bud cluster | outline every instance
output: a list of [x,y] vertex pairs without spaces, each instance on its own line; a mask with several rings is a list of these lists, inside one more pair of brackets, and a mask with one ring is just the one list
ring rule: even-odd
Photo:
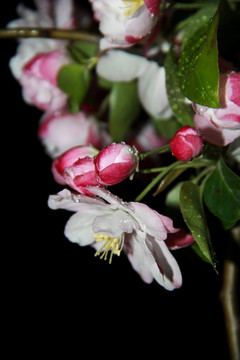
[[138,163],[138,157],[136,149],[122,142],[123,143],[113,143],[99,151],[92,146],[80,146],[72,148],[68,150],[53,160],[52,167],[52,172],[56,181],[61,184],[66,184],[78,192],[90,195],[87,189],[88,186],[105,186],[117,184],[133,174],[137,167]]

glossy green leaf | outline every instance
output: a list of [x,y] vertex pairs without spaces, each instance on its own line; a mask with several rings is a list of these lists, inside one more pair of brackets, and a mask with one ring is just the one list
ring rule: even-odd
[[192,234],[198,246],[202,253],[206,258],[213,266],[216,270],[216,263],[215,254],[212,245],[203,207],[202,200],[201,192],[199,187],[191,182],[187,181],[182,185],[180,193],[180,208],[185,222]]
[[138,97],[137,87],[137,83],[134,81],[130,82],[118,82],[113,84],[110,94],[109,103],[110,108],[109,111],[109,128],[111,137],[113,141],[119,142],[124,140],[131,125],[138,115],[140,110],[140,105]]
[[69,99],[68,103],[71,111],[74,113],[78,112],[80,106],[86,95],[90,82],[91,78],[91,74],[84,65],[78,64],[70,64],[62,67],[58,74],[57,80],[59,88],[68,95],[69,95]]
[[219,108],[219,80],[218,57],[217,32],[219,17],[219,12],[217,11],[215,15],[197,30],[186,42],[179,60],[179,71],[178,73],[180,81],[180,87],[184,95],[192,101],[199,104],[210,107]]
[[233,226],[240,218],[240,178],[231,170],[227,166],[221,158],[216,167],[216,168],[207,180],[205,184],[204,191],[204,200],[210,211],[217,217],[221,219],[225,228],[229,228]]
[[214,2],[208,2],[201,8],[192,15],[186,18],[184,21],[183,25],[181,27],[181,22],[178,26],[179,30],[183,31],[183,47],[196,31],[198,31],[201,27],[203,25],[211,19],[215,14],[217,10],[219,4],[218,0]]
[[169,102],[175,116],[178,122],[182,125],[188,125],[193,126],[193,119],[194,113],[191,105],[186,102],[186,99],[181,90],[178,75],[177,77],[178,69],[177,62],[175,61],[173,49],[171,49],[168,53],[166,57],[164,65],[166,73],[166,85]]

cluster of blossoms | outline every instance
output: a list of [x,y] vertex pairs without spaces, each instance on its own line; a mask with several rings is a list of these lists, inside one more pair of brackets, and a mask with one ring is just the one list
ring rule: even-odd
[[[168,138],[155,132],[153,123],[167,125],[174,116],[166,84],[166,68],[159,58],[164,57],[171,47],[168,41],[161,39],[156,46],[151,47],[162,20],[161,7],[165,1],[157,0],[139,0],[133,1],[115,0],[89,0],[92,8],[94,20],[98,22],[101,36],[94,75],[112,84],[133,82],[136,86],[139,103],[147,119],[143,127],[128,139],[131,146],[122,141],[114,143],[102,116],[99,121],[94,106],[84,100],[76,114],[69,110],[68,94],[58,87],[58,72],[66,65],[73,64],[74,60],[68,50],[71,44],[67,40],[53,39],[21,39],[18,46],[17,53],[10,61],[11,71],[21,85],[24,101],[44,111],[40,121],[38,135],[52,161],[52,172],[56,182],[69,187],[49,197],[49,207],[53,209],[65,209],[75,212],[66,225],[65,234],[68,239],[82,246],[91,245],[99,256],[112,262],[113,255],[120,255],[121,251],[125,252],[132,266],[146,283],[150,283],[153,279],[170,291],[181,286],[182,280],[180,268],[170,251],[194,244],[194,238],[183,229],[173,227],[173,221],[168,217],[160,214],[145,204],[135,201],[127,203],[111,193],[107,188],[133,176],[138,169],[142,153],[168,147],[174,157],[183,162],[188,162],[202,153],[205,142],[219,146],[225,146],[240,138],[240,73],[231,70],[220,74],[219,91],[220,108],[213,108],[194,103],[187,99],[185,105],[192,106],[194,112],[192,125],[178,126],[177,131]],[[84,8],[77,12],[73,0],[40,1],[36,1],[37,12],[21,5],[17,8],[21,18],[8,24],[9,28],[22,27],[60,28],[66,30],[72,30],[88,26],[93,21]],[[144,52],[127,52],[126,48],[134,47],[143,44]]]

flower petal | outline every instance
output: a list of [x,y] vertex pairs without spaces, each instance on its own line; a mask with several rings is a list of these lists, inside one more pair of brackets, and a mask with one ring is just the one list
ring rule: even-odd
[[182,284],[182,277],[180,269],[175,259],[169,251],[165,242],[156,242],[154,238],[148,236],[146,240],[146,246],[149,250],[149,254],[147,258],[152,274],[157,282],[161,285],[166,289],[170,291],[180,287]]
[[124,51],[118,50],[110,50],[105,55],[101,57],[98,63],[96,68],[98,75],[102,76],[102,77],[111,81],[131,81],[140,77],[148,66],[148,61],[146,58],[136,55],[130,54]]
[[95,233],[105,233],[109,235],[111,237],[118,237],[122,235],[124,233],[130,233],[135,229],[139,226],[138,225],[134,219],[126,212],[122,210],[115,210],[117,211],[112,211],[101,216],[97,216],[94,220],[93,225],[93,229]]
[[140,276],[144,282],[150,284],[153,280],[153,276],[150,270],[147,259],[147,256],[143,248],[136,235],[136,231],[131,234],[126,236],[124,246],[124,250],[133,268]]
[[100,214],[105,212],[106,208],[95,205],[85,204],[81,204],[81,210],[71,216],[67,223],[65,227],[65,236],[71,241],[77,243],[81,246],[91,245],[94,241],[93,235],[94,231],[92,226],[95,218]]
[[54,210],[59,209],[63,209],[71,211],[80,211],[83,203],[94,205],[106,206],[105,202],[103,200],[86,196],[85,195],[75,194],[66,189],[64,189],[57,194],[55,195],[50,195],[48,201],[48,206],[52,209]]
[[165,71],[164,67],[160,67],[155,61],[148,62],[148,67],[142,76],[140,77],[138,85],[139,96],[142,104],[147,113],[157,118],[166,117],[170,116],[171,111],[170,110],[166,88],[165,79]]
[[[159,240],[165,240],[167,237],[167,231],[164,223],[160,214],[146,205],[146,204],[136,202],[132,202],[130,203],[134,210],[134,216],[139,223],[141,227],[142,231],[154,237]],[[166,216],[165,218],[164,216],[164,222],[165,220]]]
[[169,249],[174,250],[175,250],[192,245],[195,241],[192,235],[186,233],[186,232],[183,228],[179,228],[177,232],[173,233],[169,233],[165,243]]

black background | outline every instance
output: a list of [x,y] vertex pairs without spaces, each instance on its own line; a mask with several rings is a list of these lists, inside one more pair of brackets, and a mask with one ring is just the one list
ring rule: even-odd
[[[17,43],[15,40],[1,40],[0,72],[1,96],[1,122],[2,132],[1,151],[2,181],[1,190],[2,196],[1,209],[3,214],[2,231],[2,296],[3,300],[2,316],[5,320],[2,326],[8,343],[9,355],[13,351],[33,358],[37,355],[53,355],[62,354],[63,358],[70,359],[97,355],[110,357],[127,356],[167,359],[174,359],[178,357],[184,359],[228,359],[224,322],[219,295],[221,284],[221,263],[220,275],[216,275],[210,266],[184,252],[174,252],[183,272],[183,285],[181,289],[169,293],[154,282],[147,286],[132,269],[124,254],[115,259],[112,265],[93,257],[94,251],[90,248],[82,248],[69,242],[63,235],[64,225],[71,213],[63,211],[54,211],[47,208],[48,194],[58,192],[62,188],[53,181],[50,169],[51,163],[37,137],[38,122],[42,112],[24,103],[21,96],[21,89],[9,71],[8,64],[9,58],[14,55]],[[16,17],[15,6],[18,2],[12,1],[1,9],[1,27]],[[219,236],[219,243],[224,244],[224,236]],[[75,350],[75,356],[70,355],[71,350]]]

